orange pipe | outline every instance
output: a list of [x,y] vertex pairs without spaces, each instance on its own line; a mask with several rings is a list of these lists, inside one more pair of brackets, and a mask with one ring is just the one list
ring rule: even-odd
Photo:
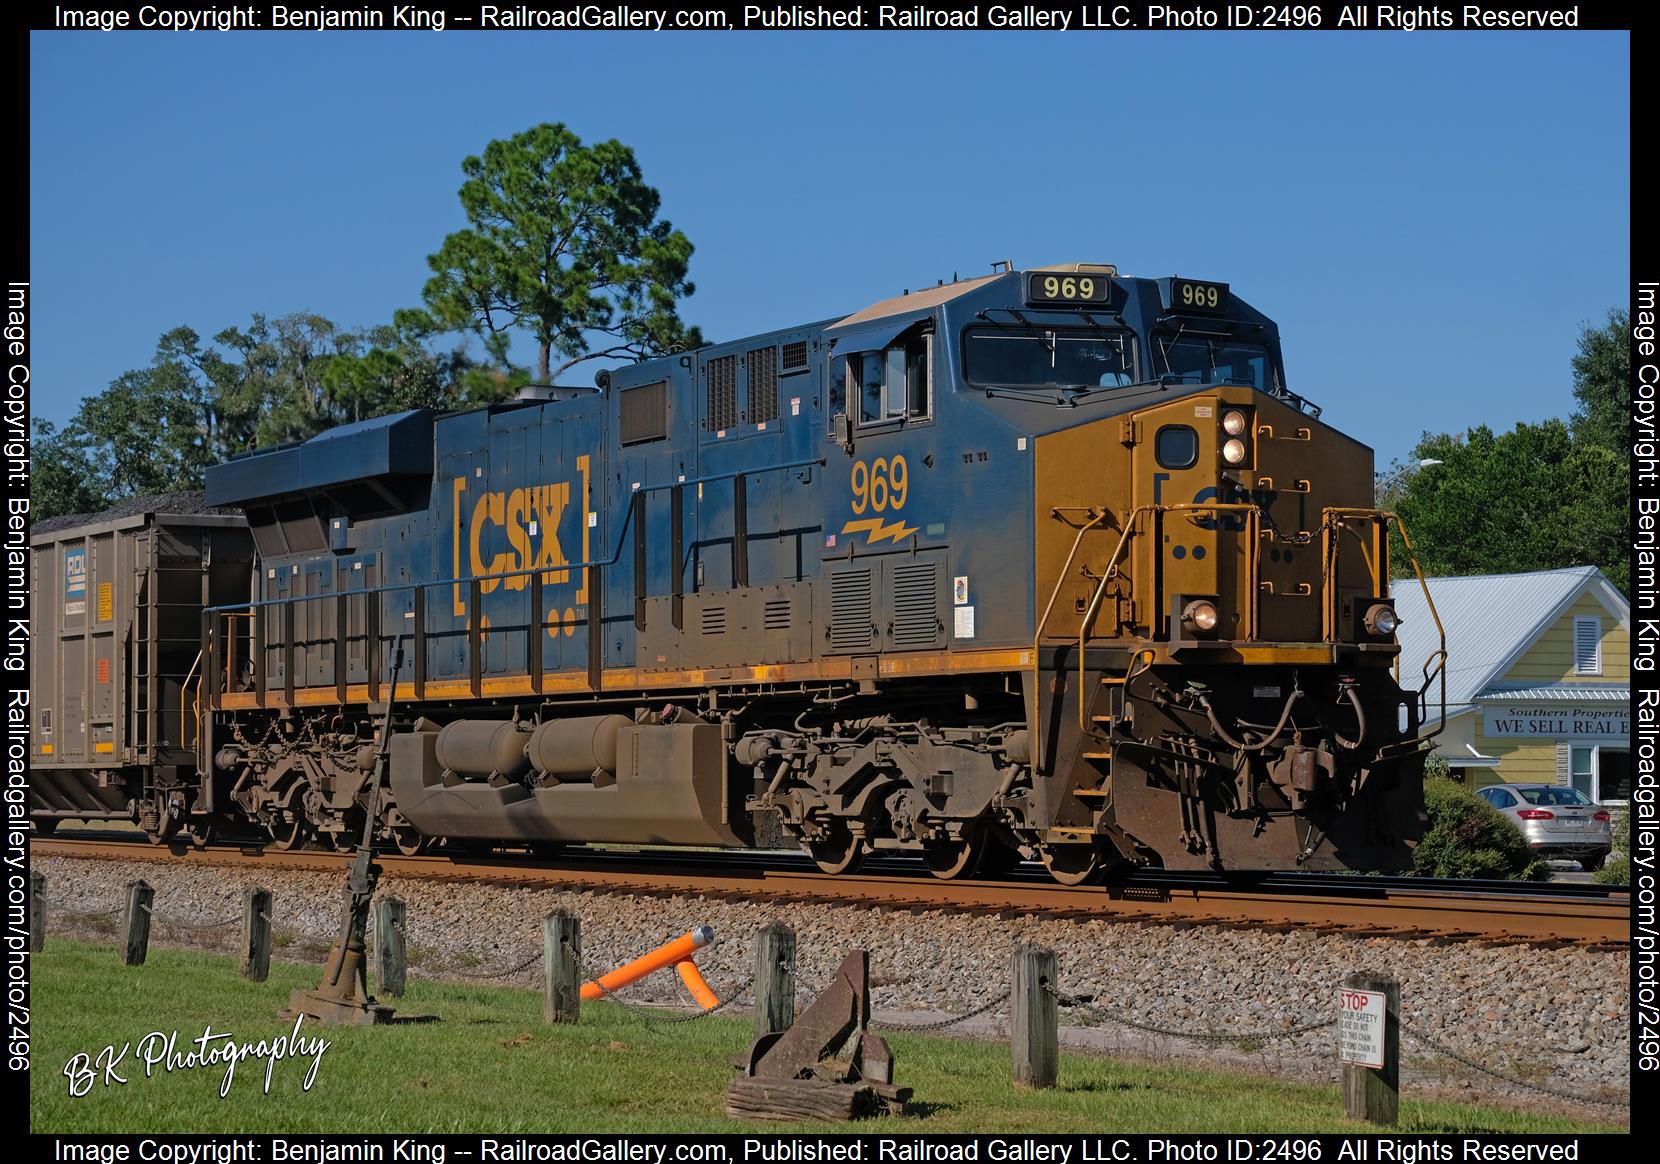
[[684,935],[601,977],[595,982],[584,983],[580,994],[582,1001],[599,1001],[608,992],[614,993],[658,970],[686,959],[696,950],[710,943],[715,935],[709,926],[698,926]]
[[720,1000],[709,986],[691,959],[687,958],[675,963],[676,969],[683,983],[695,1002],[705,1011],[713,1009],[720,1004]]

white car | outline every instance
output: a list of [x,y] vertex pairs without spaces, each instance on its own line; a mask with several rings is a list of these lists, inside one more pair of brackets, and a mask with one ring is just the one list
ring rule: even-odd
[[1553,784],[1498,784],[1479,789],[1476,794],[1515,822],[1531,847],[1541,854],[1557,853],[1577,859],[1586,871],[1598,869],[1612,848],[1611,814],[1597,805],[1577,789]]

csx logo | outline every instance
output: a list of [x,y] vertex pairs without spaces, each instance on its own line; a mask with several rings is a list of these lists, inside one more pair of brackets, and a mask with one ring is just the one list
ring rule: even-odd
[[[467,496],[467,478],[454,479],[454,567],[457,580],[463,579],[463,561],[472,577],[480,578],[480,592],[488,594],[500,587],[518,592],[530,585],[532,571],[543,570],[541,581],[545,586],[569,583],[571,570],[551,568],[567,566],[569,560],[559,540],[560,525],[571,500],[573,482],[559,482]],[[588,457],[577,457],[584,511],[588,508]],[[582,522],[582,562],[587,560],[589,540],[587,522]],[[466,613],[460,585],[456,586],[455,613],[459,616]],[[577,596],[579,604],[586,601],[586,594]]]

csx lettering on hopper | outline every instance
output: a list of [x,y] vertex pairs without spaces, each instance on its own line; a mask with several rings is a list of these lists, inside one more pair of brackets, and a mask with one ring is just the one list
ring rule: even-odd
[[[914,852],[941,878],[1034,858],[1068,884],[1129,864],[1220,869],[1401,867],[1421,833],[1423,741],[1444,656],[1396,662],[1387,514],[1372,507],[1370,449],[1320,422],[1318,409],[1286,388],[1276,325],[1218,281],[1130,278],[1103,264],[1069,264],[941,284],[846,316],[602,372],[595,388],[546,388],[467,413],[398,413],[211,468],[207,499],[244,517],[159,514],[36,535],[36,600],[53,608],[35,690],[36,821],[131,816],[156,837],[254,823],[281,844],[354,839],[372,802],[385,835],[409,852],[435,841],[534,847],[606,842],[749,845],[769,817],[828,871],[848,871],[868,852]],[[64,601],[67,561],[98,587],[130,567],[155,586],[108,606]],[[375,729],[392,717],[388,786],[372,798]],[[399,647],[410,660],[391,690],[386,676]]]

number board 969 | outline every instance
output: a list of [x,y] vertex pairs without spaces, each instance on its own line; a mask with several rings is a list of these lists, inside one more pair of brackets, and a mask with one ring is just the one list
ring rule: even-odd
[[1027,275],[1027,299],[1028,303],[1091,304],[1106,304],[1111,299],[1111,281],[1104,275],[1054,272],[1032,272]]

